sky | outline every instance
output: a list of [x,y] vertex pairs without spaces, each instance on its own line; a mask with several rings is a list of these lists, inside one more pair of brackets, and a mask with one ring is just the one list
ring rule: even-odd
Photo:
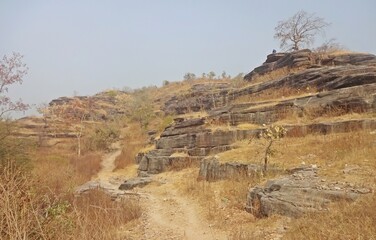
[[326,30],[326,35],[317,39],[315,47],[325,40],[334,38],[343,46],[350,50],[376,54],[376,0],[288,0],[284,1],[276,0],[255,1],[251,0],[127,0],[0,0],[0,57],[19,51],[24,57],[23,61],[30,68],[21,86],[12,86],[9,90],[9,95],[14,99],[22,98],[26,103],[37,105],[48,102],[61,96],[90,95],[109,89],[137,88],[154,85],[161,86],[164,80],[179,82],[188,71],[197,74],[213,71],[220,75],[224,71],[233,76],[239,73],[247,73],[262,63],[273,49],[279,50],[279,42],[274,37],[274,29],[280,20],[286,20],[301,9],[324,19],[331,24]]

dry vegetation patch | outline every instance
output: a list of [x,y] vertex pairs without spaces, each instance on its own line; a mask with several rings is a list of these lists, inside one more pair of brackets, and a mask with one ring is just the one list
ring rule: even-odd
[[147,134],[145,132],[140,126],[139,124],[135,123],[130,123],[124,134],[123,147],[123,149],[121,153],[116,159],[115,163],[116,167],[115,169],[121,169],[126,167],[135,163],[135,158],[136,154],[140,152],[142,149],[146,147],[147,138]]
[[290,226],[288,229],[284,239],[374,239],[376,235],[376,195],[374,192],[372,195],[364,197],[356,202],[351,204],[346,202],[334,205],[329,210],[329,212],[321,212],[308,214],[299,219],[293,219]]
[[[42,176],[38,175],[34,176],[30,173],[11,162],[6,165],[2,165],[2,173],[0,176],[0,239],[26,239],[122,239],[119,230],[121,226],[134,219],[139,217],[141,213],[141,209],[138,202],[131,200],[116,202],[102,192],[96,191],[90,193],[79,198],[74,198],[69,185],[75,181],[74,171],[69,172],[69,161],[64,162],[63,159],[52,158],[51,160],[59,161],[59,171],[65,173],[51,172]],[[60,186],[56,187],[58,177],[60,181]],[[34,170],[38,174],[44,173],[43,172]],[[67,179],[72,179],[70,183]]]
[[[289,218],[281,216],[272,216],[271,218],[257,219],[243,210],[247,194],[250,187],[262,184],[269,179],[274,178],[278,175],[262,175],[214,182],[198,181],[197,176],[198,168],[191,168],[182,171],[180,176],[176,183],[181,193],[193,199],[199,203],[205,215],[216,227],[230,231],[229,239],[269,239],[283,236],[287,230],[286,239],[340,239],[343,233],[346,239],[357,239],[357,235],[364,239],[368,239],[375,234],[374,226],[376,222],[374,217],[375,213],[369,209],[376,209],[374,205],[375,199],[374,194],[364,198],[354,204],[346,203],[332,206],[329,212],[310,214],[299,220],[294,220],[290,223]],[[376,163],[373,158],[376,154],[376,135],[369,131],[359,131],[346,133],[326,135],[309,135],[303,138],[285,138],[274,143],[274,154],[270,160],[272,165],[282,169],[287,169],[303,165],[317,164],[319,168],[319,176],[325,181],[337,181],[352,184],[356,186],[375,189],[376,183],[374,175],[376,171]],[[250,141],[240,141],[236,143],[236,148],[216,155],[224,162],[262,163],[265,144],[263,140],[255,138]],[[322,222],[328,222],[327,226],[322,226]],[[319,236],[314,232],[319,231]]]

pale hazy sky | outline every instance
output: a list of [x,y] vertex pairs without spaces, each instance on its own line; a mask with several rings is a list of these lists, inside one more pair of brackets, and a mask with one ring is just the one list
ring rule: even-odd
[[248,0],[142,0],[135,1],[119,0],[0,0],[0,57],[13,51],[24,54],[24,62],[29,66],[29,73],[24,79],[24,85],[10,89],[10,95],[15,99],[22,97],[27,103],[36,104],[49,101],[60,96],[72,96],[75,91],[80,95],[91,95],[106,89],[127,87],[136,88],[152,85],[160,86],[164,80],[175,81],[181,79],[186,72],[200,73],[212,71],[220,73],[224,70],[233,76],[241,72],[246,73],[262,63],[271,51],[279,48],[279,42],[273,39],[274,28],[279,20],[287,19],[300,10],[314,13],[332,24],[326,31],[326,39],[336,38],[339,43],[351,50],[376,54],[376,0],[370,0],[285,0],[254,1]]

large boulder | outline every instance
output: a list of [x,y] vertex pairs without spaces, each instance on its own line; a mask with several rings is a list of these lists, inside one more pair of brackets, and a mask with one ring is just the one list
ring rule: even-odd
[[247,198],[246,210],[260,217],[278,214],[293,217],[298,217],[305,213],[314,211],[325,210],[331,202],[344,200],[349,201],[354,201],[361,194],[371,192],[367,189],[356,189],[348,184],[336,182],[329,183],[318,177],[316,167],[305,167],[292,170],[291,175],[268,181],[265,186],[259,186],[250,189]]

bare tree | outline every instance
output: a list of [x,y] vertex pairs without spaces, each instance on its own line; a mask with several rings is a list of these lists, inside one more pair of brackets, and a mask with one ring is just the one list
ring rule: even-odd
[[274,38],[280,40],[280,46],[282,49],[295,51],[300,49],[303,46],[310,46],[314,41],[315,36],[320,33],[324,33],[324,28],[330,25],[326,22],[325,22],[323,18],[317,17],[313,14],[310,14],[304,11],[298,11],[295,15],[288,19],[283,21],[280,21],[275,29],[275,33]]
[[81,140],[84,132],[85,126],[85,121],[91,112],[90,99],[87,99],[87,101],[82,101],[75,97],[68,105],[67,103],[58,105],[56,104],[48,107],[48,110],[52,112],[49,113],[52,114],[65,121],[64,122],[71,127],[77,140],[77,155],[80,156],[81,154]]
[[22,84],[23,78],[27,73],[27,69],[26,65],[22,61],[23,56],[18,53],[14,53],[9,57],[5,55],[1,61],[0,59],[0,118],[1,120],[4,114],[13,111],[26,111],[29,107],[28,105],[23,103],[21,99],[17,101],[12,101],[7,95],[9,85],[18,84]]

